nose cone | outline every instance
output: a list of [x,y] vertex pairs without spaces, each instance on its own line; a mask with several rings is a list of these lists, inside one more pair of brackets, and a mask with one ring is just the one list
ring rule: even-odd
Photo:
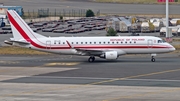
[[170,49],[169,47],[169,49],[171,52],[176,50],[172,45]]

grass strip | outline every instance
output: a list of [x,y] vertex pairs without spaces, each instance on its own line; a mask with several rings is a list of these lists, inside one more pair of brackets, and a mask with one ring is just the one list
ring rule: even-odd
[[43,52],[39,51],[26,48],[11,46],[2,46],[4,47],[0,47],[0,55],[7,55],[5,54],[12,55],[10,54],[15,55],[47,55],[51,53]]

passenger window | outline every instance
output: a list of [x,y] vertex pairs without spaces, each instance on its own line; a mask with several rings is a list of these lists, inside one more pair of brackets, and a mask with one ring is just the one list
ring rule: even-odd
[[101,42],[98,43],[101,44]]
[[91,42],[90,43],[91,45]]
[[119,43],[118,41],[117,44]]
[[73,43],[74,42],[70,43],[73,44]]
[[83,42],[80,43],[83,44]]
[[78,42],[75,43],[78,44]]
[[105,41],[104,44],[106,43]]
[[60,44],[60,40],[56,40],[55,39],[54,44]]
[[93,43],[96,44],[96,42]]

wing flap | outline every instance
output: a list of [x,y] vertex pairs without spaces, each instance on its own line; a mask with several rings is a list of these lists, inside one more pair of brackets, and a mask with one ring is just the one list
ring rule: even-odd
[[84,51],[97,52],[104,52],[104,50],[98,49],[92,49],[80,48],[73,48],[76,49],[78,51]]

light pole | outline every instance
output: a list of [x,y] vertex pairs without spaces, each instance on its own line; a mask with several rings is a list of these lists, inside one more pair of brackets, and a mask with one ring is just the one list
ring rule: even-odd
[[169,30],[169,0],[166,0],[166,39],[169,39],[170,35]]

